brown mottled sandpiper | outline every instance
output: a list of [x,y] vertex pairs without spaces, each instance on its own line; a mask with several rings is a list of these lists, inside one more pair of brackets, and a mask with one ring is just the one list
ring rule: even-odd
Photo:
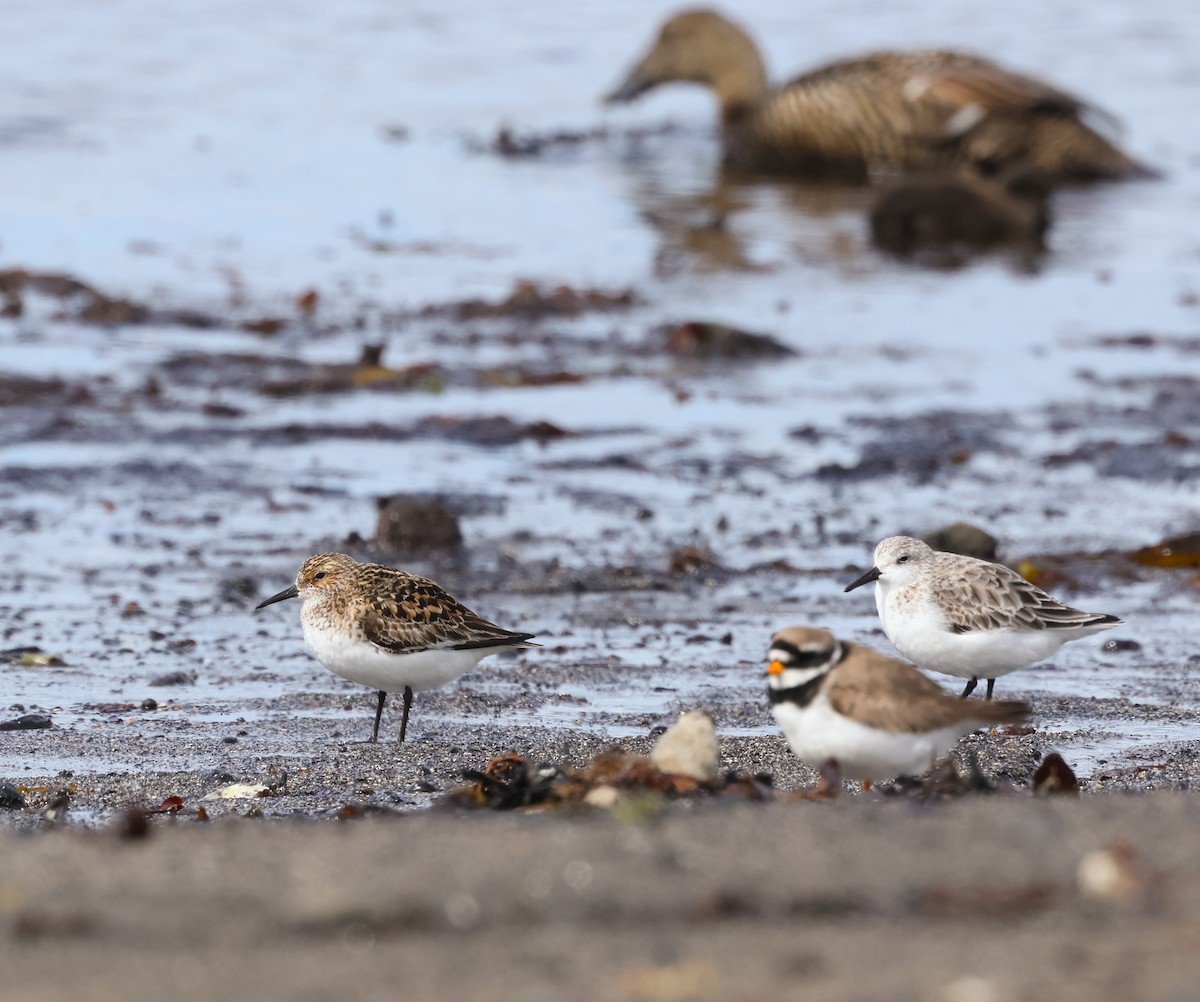
[[502,648],[537,646],[528,643],[535,634],[513,632],[500,628],[463,606],[431,580],[378,564],[361,563],[342,553],[323,553],[307,559],[301,567],[294,584],[259,604],[256,609],[297,596],[302,600],[301,621],[305,644],[324,667],[344,678],[379,690],[371,742],[376,742],[387,692],[403,691],[404,706],[399,740],[404,741],[414,693],[442,686],[472,669],[482,658]]

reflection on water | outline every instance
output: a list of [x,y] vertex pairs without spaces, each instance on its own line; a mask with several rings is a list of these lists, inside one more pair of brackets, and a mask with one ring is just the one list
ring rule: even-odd
[[[640,219],[655,232],[658,241],[653,255],[652,274],[663,283],[687,273],[710,276],[726,272],[746,272],[772,276],[803,262],[811,265],[851,267],[858,257],[872,255],[865,243],[865,213],[875,194],[871,190],[820,182],[784,181],[747,181],[715,168],[706,184],[696,183],[680,191],[678,176],[663,170],[659,164],[641,164],[627,167],[630,200],[638,207]],[[773,241],[749,220],[760,210],[776,215],[779,233]]]
[[[760,297],[760,285],[736,280],[763,270],[787,284],[842,264],[837,239],[862,246],[861,194],[764,182],[727,194],[717,182],[713,99],[698,88],[669,88],[620,113],[601,110],[598,98],[673,4],[613,0],[570,15],[546,2],[528,3],[518,13],[468,1],[453,8],[354,0],[333,11],[306,0],[289,0],[257,22],[232,3],[199,18],[165,12],[143,0],[120,0],[103,8],[69,0],[51,18],[29,3],[9,15],[24,44],[9,54],[7,104],[0,117],[7,184],[1,196],[4,259],[37,268],[67,268],[107,287],[135,291],[163,283],[174,296],[225,295],[234,277],[258,294],[316,286],[417,302],[504,290],[514,275],[548,275],[571,283],[641,284],[654,257],[664,198],[713,196],[711,210],[689,219],[702,273],[728,258],[736,275],[717,286],[720,299]],[[1192,12],[1164,0],[1132,9],[1114,0],[1089,6],[1024,3],[1019,14],[971,5],[895,4],[885,11],[785,10],[758,0],[737,8],[782,75],[872,47],[955,44],[1047,76],[1117,114],[1128,124],[1127,145],[1169,173],[1162,186],[1121,186],[1079,194],[1065,210],[1053,243],[1067,267],[1133,269],[1162,287],[1193,247],[1178,213],[1195,210],[1197,182],[1186,129],[1197,86],[1191,67],[1200,32]],[[635,143],[587,143],[563,156],[508,160],[471,151],[505,123],[532,130],[654,124],[666,118],[685,127]],[[378,255],[361,238],[382,215],[393,220],[388,242],[437,250],[401,261]],[[718,218],[742,246],[737,251],[706,232]],[[455,248],[502,250],[487,262]],[[658,294],[691,298],[692,290],[667,284]],[[71,38],[96,40],[83,60]]]

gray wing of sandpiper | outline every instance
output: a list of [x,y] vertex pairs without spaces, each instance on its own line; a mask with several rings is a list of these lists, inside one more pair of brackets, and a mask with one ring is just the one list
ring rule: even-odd
[[960,633],[1002,629],[1025,631],[1082,629],[1093,626],[1115,626],[1123,623],[1117,616],[1088,613],[1061,603],[1006,566],[984,561],[955,558],[952,566],[942,565],[932,584],[934,598],[942,606],[954,631]]

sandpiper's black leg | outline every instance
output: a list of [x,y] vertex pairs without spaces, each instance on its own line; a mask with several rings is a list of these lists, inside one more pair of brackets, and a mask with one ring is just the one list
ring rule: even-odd
[[978,682],[978,677],[972,676],[966,685],[962,693],[960,698],[965,699],[973,692],[976,687]]
[[994,678],[989,678],[987,681],[986,697],[987,701],[992,699],[993,691],[995,680]]
[[413,692],[410,686],[405,686],[403,694],[403,713],[399,741],[404,743],[405,739],[408,719],[410,710],[413,702]]
[[385,691],[379,690],[377,696],[377,707],[375,715],[373,733],[371,739],[371,743],[376,743],[382,714],[387,696]]

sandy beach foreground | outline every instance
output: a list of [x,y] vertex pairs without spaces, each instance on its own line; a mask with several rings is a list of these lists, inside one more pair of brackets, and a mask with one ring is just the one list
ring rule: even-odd
[[1194,999],[1200,966],[1200,800],[1182,793],[1045,798],[983,795],[940,804],[862,797],[824,803],[674,805],[651,819],[625,824],[603,812],[569,816],[417,812],[338,823],[220,820],[207,825],[168,823],[133,841],[111,830],[0,834],[0,954],[6,999],[103,999],[121,997],[342,999],[375,998],[559,1000],[568,996],[621,1000],[784,999]]

